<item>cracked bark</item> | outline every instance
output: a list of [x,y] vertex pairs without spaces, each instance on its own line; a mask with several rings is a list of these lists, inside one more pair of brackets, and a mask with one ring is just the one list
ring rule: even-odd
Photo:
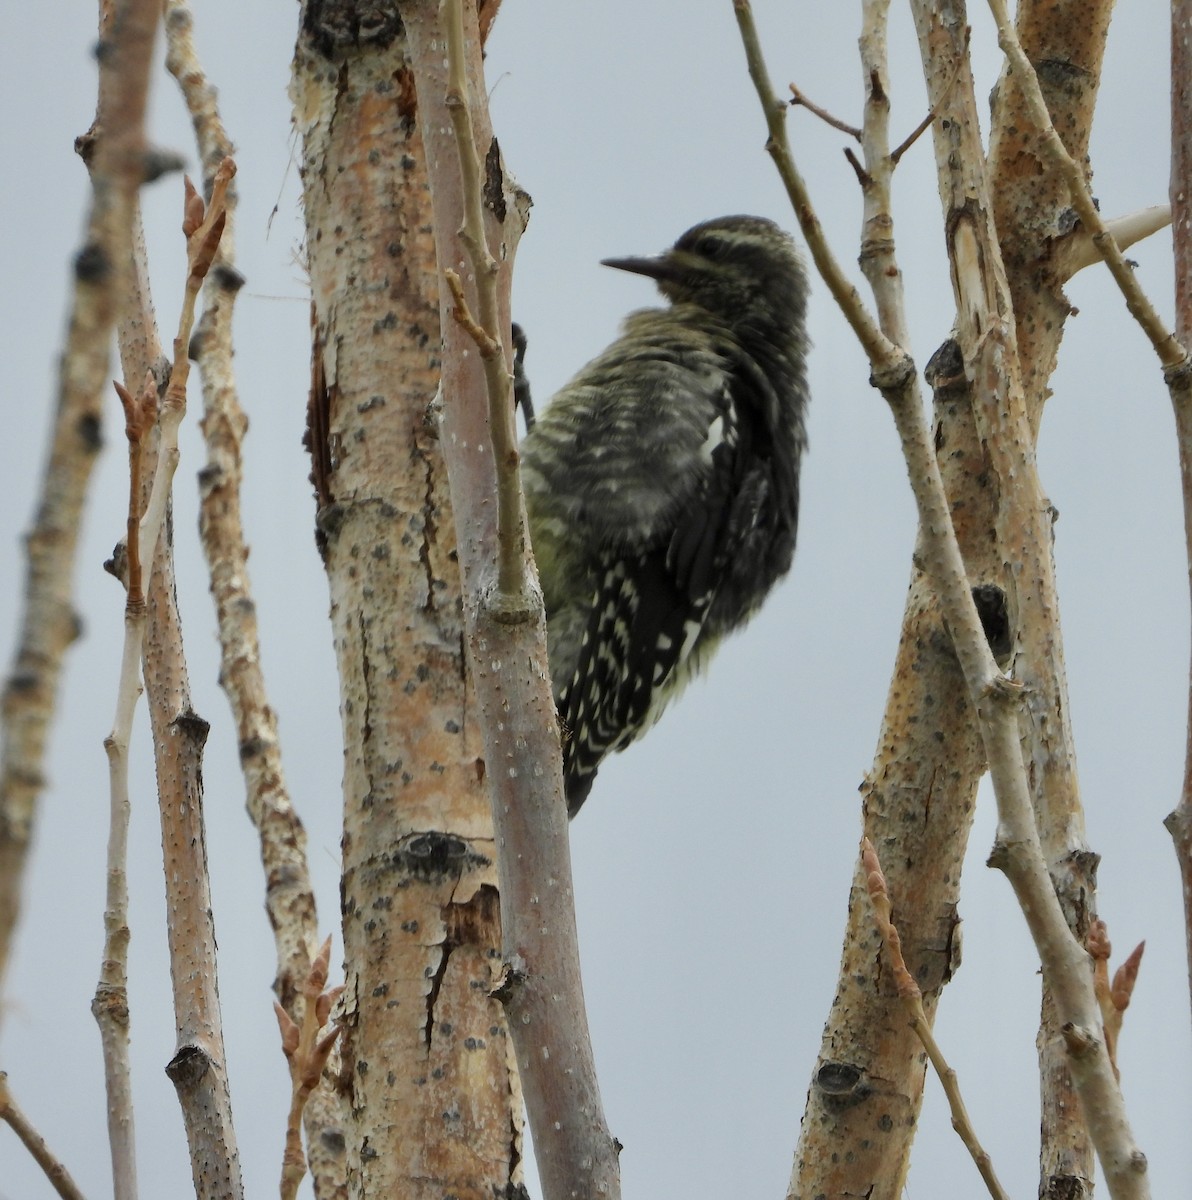
[[500,1005],[488,996],[501,944],[492,837],[481,750],[468,699],[454,525],[441,453],[428,412],[438,384],[440,343],[435,254],[414,98],[399,21],[368,24],[366,10],[352,3],[306,3],[291,85],[297,125],[304,139],[304,195],[314,314],[314,355],[308,438],[318,503],[317,536],[328,574],[334,646],[339,666],[345,763],[342,901],[346,988],[340,1083],[352,1114],[346,1138],[351,1196],[473,1197],[515,1194],[521,1178],[520,1097]]

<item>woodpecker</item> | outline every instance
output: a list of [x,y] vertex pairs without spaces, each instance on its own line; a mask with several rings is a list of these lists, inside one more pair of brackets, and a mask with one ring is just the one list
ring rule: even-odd
[[544,595],[553,691],[563,736],[564,781],[569,814],[573,817],[588,795],[601,761],[639,737],[708,660],[725,635],[745,625],[791,566],[797,531],[800,461],[805,447],[807,278],[792,239],[770,220],[738,214],[696,224],[660,256],[605,259],[604,265],[652,278],[670,305],[631,313],[618,339],[566,384],[528,430],[522,444],[523,482],[532,543]]

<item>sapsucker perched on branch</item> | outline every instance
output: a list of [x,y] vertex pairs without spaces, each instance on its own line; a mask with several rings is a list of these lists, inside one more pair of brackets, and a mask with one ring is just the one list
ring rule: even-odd
[[621,336],[559,392],[523,439],[523,477],[532,541],[545,598],[553,691],[563,731],[564,778],[569,814],[579,811],[605,754],[624,748],[656,720],[664,707],[707,662],[720,639],[750,619],[791,564],[796,538],[800,459],[805,446],[806,277],[791,238],[768,219],[731,215],[696,225],[657,258],[608,259],[606,265],[654,278],[670,306],[636,312],[627,319]]

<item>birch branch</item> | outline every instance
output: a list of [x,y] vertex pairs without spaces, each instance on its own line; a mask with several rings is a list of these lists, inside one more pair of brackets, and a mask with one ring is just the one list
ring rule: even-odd
[[459,158],[464,220],[459,234],[470,258],[478,300],[479,320],[472,318],[461,281],[454,271],[445,272],[455,303],[452,313],[476,344],[484,366],[489,420],[497,485],[498,604],[508,619],[528,619],[533,613],[525,567],[526,535],[510,371],[506,367],[507,355],[499,326],[498,267],[489,250],[483,222],[480,171],[467,88],[462,0],[448,0],[444,5],[448,61],[448,87],[445,104],[451,117]]
[[[491,507],[498,471],[474,447],[491,445],[492,431],[480,374],[469,360],[471,341],[451,315],[450,296],[441,290],[444,412],[442,440],[458,530],[472,679],[480,709],[500,881],[504,974],[496,994],[505,1006],[526,1099],[544,1196],[551,1200],[578,1195],[620,1196],[618,1148],[604,1120],[582,993],[557,723],[545,654],[545,631],[541,601],[534,588],[532,621],[504,622],[487,586],[497,554]],[[442,75],[444,32],[438,4],[425,0],[402,7],[412,50],[420,127],[426,148],[440,269],[457,269],[465,256],[457,231],[465,218],[458,141],[449,142],[445,117],[450,80]],[[499,329],[508,328],[508,263],[520,229],[516,194],[508,204],[507,183],[486,113],[478,41],[470,11],[464,50],[474,138],[486,149],[486,193],[502,198],[485,220],[503,248]],[[460,33],[459,17],[453,14],[445,32]],[[497,420],[513,422],[512,404]]]
[[[1184,346],[1192,345],[1192,0],[1173,0],[1171,11],[1172,86],[1171,107],[1171,164],[1170,197],[1173,219],[1176,335]],[[1173,841],[1182,884],[1189,994],[1192,999],[1192,679],[1190,675],[1184,779],[1178,804],[1163,821]],[[1192,371],[1183,365],[1165,373],[1174,412],[1184,511],[1185,551],[1189,575],[1189,587],[1192,594]]]
[[142,390],[135,396],[116,384],[125,413],[129,453],[129,494],[127,528],[125,631],[113,728],[104,743],[109,762],[110,824],[106,869],[105,940],[99,980],[91,1008],[99,1027],[103,1052],[114,1191],[117,1200],[132,1200],[137,1195],[134,1116],[129,1048],[129,1016],[127,956],[130,934],[128,923],[127,846],[130,811],[129,784],[129,747],[135,708],[141,693],[140,672],[147,613],[143,588],[143,571],[150,571],[160,523],[142,543],[140,515],[143,445],[157,419],[157,394],[153,377],[148,372]]
[[67,1169],[53,1153],[13,1098],[6,1073],[0,1070],[0,1119],[10,1127],[44,1172],[48,1180],[62,1200],[84,1200],[83,1196]]
[[[202,1200],[237,1200],[243,1193],[232,1115],[218,997],[216,951],[203,819],[201,757],[209,726],[192,710],[174,588],[170,540],[162,537],[160,568],[154,572],[149,595],[149,623],[144,656],[144,668],[154,742],[167,904],[167,930],[177,1038],[176,1052],[165,1068],[177,1091],[186,1130],[196,1195]],[[167,485],[178,461],[177,432],[185,413],[190,341],[197,298],[215,256],[226,219],[226,193],[236,166],[226,158],[214,178],[209,206],[187,180],[183,225],[187,249],[187,274],[177,333],[173,341],[173,364],[162,410],[158,474],[147,507],[147,519],[165,518],[170,498]]]
[[999,44],[1010,63],[1046,149],[1068,184],[1073,205],[1099,254],[1104,260],[1123,295],[1128,309],[1150,341],[1164,368],[1171,368],[1183,364],[1189,355],[1172,332],[1168,330],[1139,283],[1114,238],[1099,214],[1080,167],[1068,152],[1053,125],[1034,70],[1027,57],[1003,0],[987,0],[997,26]]
[[[1094,250],[1091,235],[1074,215],[1068,182],[1052,162],[1033,121],[1017,75],[1005,62],[996,88],[987,143],[982,134],[983,115],[970,78],[950,93],[933,139],[946,227],[965,233],[964,246],[972,246],[971,233],[985,242],[974,247],[986,268],[955,273],[967,374],[982,385],[973,394],[994,477],[1026,480],[1014,442],[1035,447],[1067,322],[1073,310],[1063,288],[1084,245]],[[1069,925],[1083,945],[1096,912],[1097,858],[1086,835],[1063,658],[1047,497],[1038,489],[999,486],[998,542],[1015,546],[1022,529],[1035,523],[1028,557],[1015,550],[1002,555],[1006,563],[1021,562],[1025,570],[1003,572],[1018,649],[1013,671],[1027,688],[1020,726],[1042,849]],[[1089,151],[1114,0],[1020,0],[1015,13],[1019,37],[1032,62],[1068,64],[1066,71],[1039,77],[1054,127],[1063,130],[1064,147],[1090,177]],[[1095,1156],[1060,1031],[1061,1021],[1049,988],[1044,985],[1036,1044],[1040,1082],[1039,1195],[1049,1197],[1090,1192],[1095,1184]],[[931,96],[940,95],[950,63],[968,64],[969,53],[956,26],[968,20],[962,10],[926,3],[914,5],[924,74]],[[1012,373],[999,380],[990,326],[1013,348]],[[1025,408],[1029,433],[1023,434],[1018,404]]]
[[[490,533],[495,507],[489,485],[480,515],[458,516],[444,463],[450,432],[435,421],[437,390],[454,397],[450,363],[440,354],[440,331],[457,338],[467,366],[481,376],[479,356],[439,304],[443,277],[435,258],[463,273],[468,260],[455,242],[459,210],[444,225],[434,218],[428,166],[457,170],[458,156],[445,106],[445,44],[436,19],[429,59],[435,81],[416,78],[410,6],[390,7],[366,40],[333,51],[339,67],[329,72],[328,45],[337,46],[338,11],[310,7],[295,48],[291,93],[302,142],[304,209],[312,298],[312,368],[308,436],[319,502],[314,534],[327,574],[342,719],[344,824],[341,902],[346,982],[340,1048],[348,1067],[334,1080],[345,1101],[345,1157],[354,1190],[369,1195],[503,1195],[522,1186],[521,1095],[502,1010],[486,986],[500,961],[501,915],[488,785],[498,768],[482,744],[479,706],[465,655],[469,647],[460,565]],[[464,458],[490,465],[492,452],[481,389],[478,427],[463,430],[457,447]],[[433,136],[423,139],[422,115],[433,108]],[[467,1078],[470,1101],[460,1105],[460,1080]],[[515,221],[500,244],[516,243]]]
[[[198,476],[200,496],[199,530],[215,606],[220,647],[220,680],[235,722],[248,813],[258,836],[265,884],[265,904],[276,953],[275,994],[288,1015],[300,1024],[304,1018],[303,986],[318,939],[317,910],[308,864],[305,828],[294,806],[284,772],[276,713],[270,703],[262,664],[258,612],[252,589],[242,515],[243,443],[249,424],[240,402],[235,375],[232,332],[235,303],[244,278],[236,268],[233,231],[237,199],[234,187],[226,195],[227,220],[204,292],[204,309],[190,346],[200,375],[203,399],[202,429],[208,457]],[[194,44],[194,17],[189,0],[165,0],[166,68],[175,78],[185,100],[203,167],[206,190],[231,146],[219,108],[217,90],[209,80]],[[342,1131],[346,1118],[343,1095],[327,1085],[305,1100],[302,1111],[310,1149],[309,1166],[317,1196],[333,1195],[346,1188],[346,1157]]]
[[[961,872],[986,754],[931,580],[917,553],[874,760],[861,789],[863,830],[876,845],[898,847],[889,857],[893,885],[902,897],[901,925],[916,979],[922,982],[925,1019],[930,1020],[955,967],[954,941]],[[847,925],[837,985],[800,1128],[790,1188],[791,1195],[897,1194],[906,1176],[924,1090],[914,1035],[898,1021],[900,1004],[870,944],[872,922],[860,864],[849,897]],[[957,345],[949,339],[932,357],[925,373],[935,392],[933,443],[969,579],[981,581],[982,619],[991,639],[998,639],[1002,565],[993,537],[996,483],[988,472],[973,420],[970,382],[965,378]],[[899,151],[889,152],[888,2],[873,0],[863,5],[860,51],[864,96],[861,162],[855,162],[864,202],[860,262],[874,295],[883,334],[904,345],[908,340],[889,191]],[[846,1157],[835,1152],[842,1139],[852,1148]],[[890,1122],[877,1120],[877,1097]]]
[[[260,837],[262,861],[267,882],[266,903],[277,951],[278,971],[274,986],[280,1001],[292,1015],[310,965],[310,947],[317,943],[316,907],[307,864],[305,831],[291,801],[282,766],[276,715],[268,700],[260,654],[259,626],[249,576],[241,508],[242,442],[249,424],[239,400],[233,367],[232,322],[235,300],[243,279],[235,268],[232,230],[237,198],[230,188],[226,198],[227,220],[206,288],[204,312],[190,345],[203,385],[204,414],[201,423],[208,459],[200,474],[200,532],[217,613],[221,652],[220,678],[235,720],[249,813]],[[218,109],[216,89],[210,84],[194,49],[192,12],[188,0],[166,0],[167,68],[178,82],[188,106],[208,183],[231,146]]]
[[65,653],[78,634],[80,623],[72,605],[73,571],[81,518],[94,462],[102,443],[102,392],[108,373],[110,335],[125,289],[137,192],[144,175],[144,115],[159,5],[153,0],[124,0],[99,30],[105,53],[99,57],[99,93],[96,122],[107,134],[93,141],[92,198],[84,241],[74,260],[74,289],[60,368],[49,454],[32,527],[25,541],[27,561],[21,625],[14,660],[4,687],[0,721],[0,977],[2,983],[19,914],[23,877],[39,798],[45,782],[45,750]]
[[865,837],[862,849],[862,861],[875,922],[879,930],[895,980],[895,986],[913,1027],[944,1089],[950,1108],[953,1126],[972,1158],[993,1200],[1009,1200],[998,1179],[989,1154],[981,1145],[964,1103],[956,1073],[948,1064],[933,1035],[932,1028],[923,1007],[922,992],[904,962],[899,932],[893,921],[891,900],[880,862],[871,842]]

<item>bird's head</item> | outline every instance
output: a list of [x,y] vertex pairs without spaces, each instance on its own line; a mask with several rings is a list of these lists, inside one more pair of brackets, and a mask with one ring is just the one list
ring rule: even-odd
[[756,326],[761,334],[801,327],[806,307],[807,283],[804,268],[791,237],[771,220],[753,216],[737,215],[717,218],[698,224],[683,234],[670,249],[658,256],[602,259],[604,265],[650,277],[656,281],[661,292],[675,304],[688,303],[700,306],[735,327]]

